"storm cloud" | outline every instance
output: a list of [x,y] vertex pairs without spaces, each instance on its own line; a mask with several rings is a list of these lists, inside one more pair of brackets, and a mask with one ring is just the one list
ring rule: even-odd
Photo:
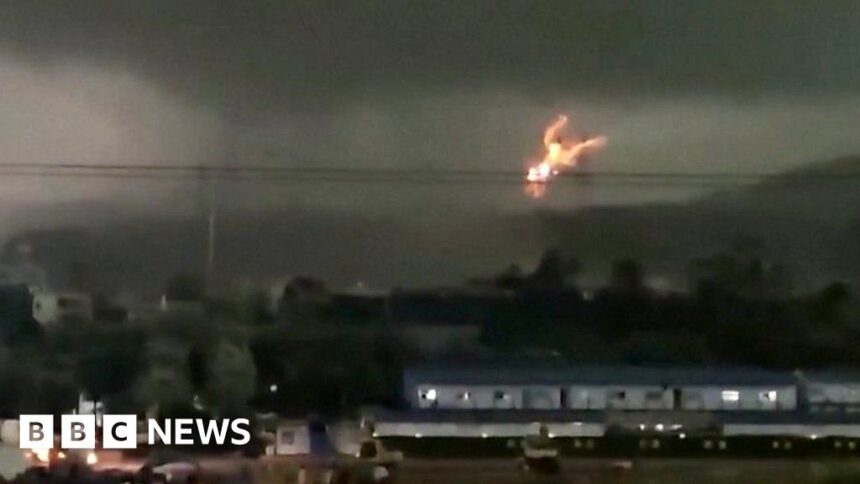
[[[860,6],[856,1],[730,0],[699,2],[685,0],[405,1],[360,0],[340,1],[91,1],[8,1],[0,3],[0,152],[5,163],[105,163],[254,165],[371,168],[472,169],[517,172],[539,154],[542,127],[561,111],[570,114],[575,133],[608,135],[608,147],[588,163],[594,171],[710,173],[773,173],[860,152],[856,128],[860,119]],[[557,186],[539,203],[524,197],[518,184],[412,185],[376,183],[243,183],[221,180],[215,185],[218,209],[305,207],[409,220],[416,227],[435,227],[458,214],[471,221],[472,209],[496,214],[540,208],[580,208],[585,204],[618,204],[687,200],[709,192],[700,184],[594,184],[589,187]],[[59,201],[84,203],[80,219],[93,219],[93,206],[134,204],[163,213],[195,214],[205,197],[203,187],[193,181],[22,178],[5,176],[0,182],[1,216],[29,223],[46,218],[30,216]],[[63,211],[51,221],[67,222],[75,218]]]
[[392,89],[407,94],[445,90],[478,90],[495,87],[542,96],[588,91],[613,95],[744,94],[781,92],[799,94],[858,90],[860,27],[855,23],[860,7],[853,1],[720,0],[711,2],[665,1],[426,1],[406,2],[373,0],[337,1],[182,1],[119,2],[106,0],[83,3],[9,1],[0,6],[0,34],[3,44],[36,60],[80,58],[122,66],[186,96],[251,116],[328,101],[341,102],[375,96],[389,97]]

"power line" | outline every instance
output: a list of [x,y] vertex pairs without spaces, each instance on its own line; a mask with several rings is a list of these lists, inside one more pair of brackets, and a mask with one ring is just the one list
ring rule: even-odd
[[[205,178],[216,178],[228,181],[246,181],[276,183],[305,182],[379,183],[523,184],[523,171],[455,168],[392,168],[380,167],[366,168],[253,165],[223,165],[156,163],[0,163],[0,176],[11,177],[109,178],[124,179],[198,181]],[[602,183],[688,185],[726,185],[763,182],[775,182],[786,185],[804,185],[814,183],[860,183],[860,172],[830,173],[824,172],[800,174],[763,172],[730,173],[712,172],[620,171],[572,171],[560,173],[556,181],[598,181]]]

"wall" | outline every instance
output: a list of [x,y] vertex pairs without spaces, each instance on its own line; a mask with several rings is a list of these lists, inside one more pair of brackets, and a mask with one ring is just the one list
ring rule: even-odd
[[[766,386],[744,387],[727,385],[725,386],[707,386],[685,387],[681,388],[682,402],[682,409],[687,410],[760,410],[764,411],[787,410],[794,410],[797,406],[797,399],[796,388],[792,386]],[[723,391],[736,391],[738,395],[738,401],[728,401],[723,399]],[[772,392],[776,391],[776,399],[772,401],[766,401],[761,398],[762,393]]]
[[[524,408],[523,399],[524,392],[522,387],[506,386],[491,386],[433,385],[419,385],[410,398],[414,407],[421,408],[466,409],[515,409]],[[432,389],[437,393],[435,401],[423,399],[419,396]],[[468,398],[463,397],[468,393]]]
[[860,384],[854,383],[837,383],[809,382],[807,385],[807,394],[810,405],[824,405],[828,404],[843,405],[860,405]]
[[[453,422],[437,423],[393,422],[377,422],[375,426],[374,437],[448,437],[471,438],[522,437],[539,434],[541,423],[475,423],[467,422],[457,423]],[[594,423],[547,423],[547,429],[551,435],[558,437],[598,437],[605,434],[605,425]]]
[[568,387],[568,408],[577,409],[616,409],[620,410],[629,409],[633,410],[652,409],[672,409],[672,391],[658,386],[624,385],[610,385],[608,386],[576,386]]
[[[515,386],[440,385],[425,384],[419,386],[408,397],[414,408],[470,409],[562,409],[562,391],[567,391],[566,408],[576,410],[673,410],[675,387],[632,385],[611,385],[601,386],[589,385],[563,386],[541,385]],[[792,410],[797,407],[797,394],[794,386],[758,386],[754,387],[724,386],[694,386],[680,388],[680,408],[684,410],[752,410],[763,411]],[[736,391],[738,397],[737,401],[724,400],[723,391]],[[435,401],[420,398],[421,393],[431,389],[435,390]],[[775,398],[772,402],[761,396],[775,391]]]

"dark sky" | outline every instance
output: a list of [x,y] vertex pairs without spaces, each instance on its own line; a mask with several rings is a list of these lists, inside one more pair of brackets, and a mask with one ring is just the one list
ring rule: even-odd
[[584,91],[623,96],[654,95],[817,93],[857,91],[860,4],[850,1],[725,0],[708,2],[672,1],[438,1],[180,1],[119,2],[108,0],[86,2],[4,2],[0,12],[3,44],[9,52],[36,61],[84,61],[126,69],[184,97],[252,117],[302,108],[318,109],[324,105],[350,103],[362,98],[389,97],[393,90],[412,94],[497,88],[538,95],[565,95]]
[[[780,171],[812,161],[860,151],[860,81],[860,3],[853,1],[730,0],[714,1],[572,0],[554,1],[273,1],[11,1],[0,2],[0,151],[9,162],[255,163],[290,166],[415,167],[517,170],[539,151],[539,131],[556,113],[569,112],[578,130],[608,134],[610,146],[593,161],[594,169],[691,172]],[[505,208],[531,206],[514,187],[403,189],[396,187],[298,187],[290,189],[290,201],[347,207],[424,205],[442,199]],[[155,194],[151,186],[127,187],[104,181],[6,181],[0,188],[0,198],[26,203],[108,196],[149,202]],[[688,187],[612,188],[596,194],[596,201],[630,202],[687,196],[699,192]],[[255,187],[232,187],[236,200],[264,195]],[[561,189],[545,202],[562,206],[571,202]],[[189,188],[167,186],[169,193]],[[284,200],[281,191],[269,197]]]

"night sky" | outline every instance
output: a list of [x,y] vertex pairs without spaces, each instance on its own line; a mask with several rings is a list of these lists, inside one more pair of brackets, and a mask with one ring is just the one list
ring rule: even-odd
[[[860,81],[860,4],[853,1],[536,1],[162,1],[128,2],[112,1],[8,1],[0,3],[0,151],[5,162],[67,163],[240,164],[365,168],[521,170],[528,159],[540,156],[540,130],[559,112],[567,112],[578,132],[607,134],[610,145],[589,163],[594,171],[713,172],[779,172],[807,163],[860,152]],[[274,189],[223,182],[219,192],[233,204],[283,203],[412,214],[419,207],[450,204],[488,207],[493,210],[535,207],[515,186],[412,186],[369,184],[300,184]],[[66,199],[156,206],[169,199],[173,211],[189,200],[195,188],[184,183],[77,179],[5,179],[0,184],[4,212]],[[701,195],[701,187],[659,186],[613,186],[595,190],[591,202],[633,202]],[[571,192],[559,188],[540,204],[563,207],[573,204]]]

